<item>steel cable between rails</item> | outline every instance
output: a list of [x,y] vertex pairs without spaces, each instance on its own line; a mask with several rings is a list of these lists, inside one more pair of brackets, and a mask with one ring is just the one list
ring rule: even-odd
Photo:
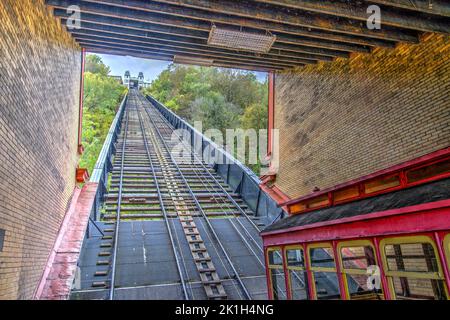
[[[185,184],[189,191],[196,205],[202,214],[205,218],[205,222],[207,223],[210,230],[224,254],[231,268],[232,268],[236,278],[248,299],[251,299],[251,296],[242,280],[233,263],[216,232],[203,210],[197,198],[190,187],[183,173],[175,161],[170,153],[168,153],[168,158],[170,158],[172,162],[175,166]],[[149,113],[148,108],[144,108],[147,113],[151,123],[152,123],[155,130],[158,134],[160,138],[162,144],[167,151],[168,149],[167,145],[162,136],[160,130],[153,120],[152,116]],[[146,103],[149,102],[145,99]]]

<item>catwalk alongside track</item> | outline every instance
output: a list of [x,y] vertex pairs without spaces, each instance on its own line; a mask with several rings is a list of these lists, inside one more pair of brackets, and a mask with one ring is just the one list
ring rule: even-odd
[[174,135],[174,128],[138,90],[131,90],[125,108],[107,193],[100,226],[103,234],[86,239],[79,264],[80,270],[72,292],[72,299],[267,299],[267,293],[262,245],[259,232],[262,225],[242,199],[229,188],[220,176],[195,153],[191,153],[191,161],[186,161],[186,155],[171,151],[182,143],[181,137]]

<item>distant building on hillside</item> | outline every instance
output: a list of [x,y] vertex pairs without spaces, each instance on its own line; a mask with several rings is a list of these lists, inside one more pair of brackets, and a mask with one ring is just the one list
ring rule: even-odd
[[130,72],[126,70],[124,77],[124,85],[128,87],[129,88],[136,88],[140,89],[149,87],[150,86],[150,82],[145,81],[143,72],[139,73],[138,77],[132,77]]

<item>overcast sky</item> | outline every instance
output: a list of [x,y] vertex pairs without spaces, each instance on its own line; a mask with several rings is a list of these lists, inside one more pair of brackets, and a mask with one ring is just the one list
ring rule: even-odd
[[[127,70],[130,71],[132,76],[137,76],[139,72],[143,72],[145,77],[145,81],[151,81],[157,78],[160,73],[167,68],[170,62],[165,61],[161,61],[151,60],[139,58],[130,57],[118,56],[103,54],[97,54],[102,58],[103,62],[111,68],[111,75],[123,76]],[[259,81],[264,82],[267,76],[267,73],[255,72]]]

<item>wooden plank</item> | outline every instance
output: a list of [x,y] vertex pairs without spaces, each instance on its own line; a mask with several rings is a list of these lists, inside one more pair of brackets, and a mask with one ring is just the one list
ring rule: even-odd
[[[302,59],[290,58],[281,56],[259,55],[255,55],[251,53],[242,52],[238,53],[212,48],[197,47],[182,45],[173,45],[161,42],[151,42],[133,38],[119,37],[113,37],[106,35],[99,35],[85,34],[81,32],[73,32],[72,35],[79,41],[85,40],[98,41],[104,43],[128,44],[133,47],[150,48],[157,49],[159,48],[171,50],[182,50],[194,54],[199,52],[199,55],[205,54],[210,55],[215,55],[229,57],[235,57],[236,59],[275,62],[280,62],[295,65],[295,64],[302,65],[312,63],[316,63],[321,58],[326,58],[319,56],[313,56],[316,58],[309,57]],[[334,59],[330,58],[322,60],[331,61]]]
[[[370,3],[358,3],[349,1],[344,3],[338,1],[320,0],[254,0],[257,2],[275,5],[285,6],[291,8],[304,10],[341,17],[362,21],[366,21],[368,17],[367,10]],[[438,17],[426,17],[418,15],[414,13],[412,14],[404,11],[400,11],[386,7],[381,8],[382,20],[382,25],[404,28],[426,32],[431,32],[450,33],[450,24],[448,20],[444,22],[444,18]]]
[[[172,43],[177,43],[203,46],[208,47],[206,38],[200,39],[194,36],[190,37],[190,32],[188,31],[182,36],[147,31],[139,29],[124,27],[118,27],[104,24],[100,24],[93,22],[86,22],[85,16],[82,16],[81,29],[76,31],[89,31],[100,32],[129,37],[133,37],[151,40],[157,40]],[[269,53],[271,54],[295,57],[301,57],[302,54],[312,54],[329,57],[341,57],[348,58],[349,54],[345,52],[333,50],[303,46],[298,46],[286,44],[276,43],[275,44]],[[67,22],[66,18],[62,18],[61,20],[63,24]]]
[[163,40],[157,38],[143,37],[136,37],[132,36],[106,32],[96,31],[83,28],[83,29],[71,31],[74,35],[82,35],[91,37],[94,39],[98,37],[121,40],[121,39],[135,42],[164,45],[169,47],[192,48],[203,50],[206,52],[215,52],[215,51],[239,56],[242,55],[252,57],[256,57],[260,56],[264,57],[289,61],[293,61],[300,62],[296,59],[302,59],[319,60],[332,61],[334,57],[330,56],[304,53],[293,53],[288,51],[274,50],[262,55],[246,52],[241,52],[225,49],[217,49],[206,45],[202,40],[200,44],[185,42],[174,42]]
[[[122,56],[129,56],[138,57],[146,59],[158,60],[167,61],[173,61],[173,56],[163,55],[158,55],[150,53],[144,53],[130,52],[125,50],[108,48],[91,45],[84,45],[87,51],[93,53],[106,54],[110,54]],[[246,65],[234,63],[224,62],[214,62],[213,66],[228,68],[266,72],[277,70],[279,71],[284,70],[284,68],[264,66],[252,65]]]
[[[82,20],[85,14],[89,14],[92,21],[100,22],[111,25],[128,26],[134,26],[138,23],[144,24],[153,29],[152,25],[160,25],[178,29],[183,28],[191,30],[208,32],[208,36],[211,29],[211,23],[202,21],[151,13],[142,11],[130,10],[99,5],[92,3],[84,3],[81,5],[82,15]],[[370,48],[359,45],[334,41],[289,35],[290,34],[277,34],[277,42],[305,46],[309,46],[334,50],[339,50],[349,52],[369,52]],[[69,16],[64,5],[55,5],[61,3],[69,3],[65,0],[48,0],[57,8],[63,10],[55,11],[55,16],[62,16],[67,18]],[[241,28],[237,26],[226,26],[231,30],[239,31]],[[216,24],[219,27],[223,25]],[[112,18],[115,18],[114,23]]]
[[[146,48],[133,48],[128,45],[113,44],[102,42],[103,43],[87,40],[80,40],[79,43],[84,46],[92,47],[93,46],[113,49],[118,48],[118,49],[127,51],[131,53],[144,53],[148,52],[152,54],[166,55],[171,56],[178,55],[195,57],[199,57],[199,54],[193,54],[185,51],[177,50],[154,49]],[[207,59],[212,59],[219,62],[238,63],[242,65],[267,66],[271,67],[286,68],[290,68],[294,66],[290,64],[267,62],[255,60],[240,60],[235,58],[227,57],[222,57],[207,55],[202,54],[201,57]]]
[[[334,41],[374,46],[389,46],[389,42],[368,37],[355,37],[351,35],[332,32],[330,30],[312,29],[308,26],[293,25],[267,20],[261,20],[258,14],[242,16],[233,11],[233,15],[227,14],[221,11],[222,7],[212,10],[209,6],[198,5],[198,2],[178,1],[161,1],[143,2],[132,0],[125,3],[120,0],[84,0],[90,2],[101,3],[129,9],[135,9],[150,12],[164,14],[186,18],[230,25],[259,29],[264,31],[269,30],[274,33],[285,33],[294,35],[311,37],[321,39],[325,39]],[[228,8],[229,1],[224,5]],[[164,2],[162,5],[156,2]],[[180,4],[185,7],[179,7]]]
[[450,17],[450,2],[443,0],[413,0],[415,1],[407,0],[371,0],[370,2],[377,4],[394,7],[395,8],[407,9],[408,10],[430,14],[443,16]]
[[[311,28],[367,37],[371,38],[396,41],[411,42],[417,42],[417,36],[404,31],[386,27],[380,30],[369,30],[364,24],[352,22],[345,18],[337,20],[328,16],[315,13],[301,11],[283,10],[279,7],[268,6],[263,4],[238,1],[210,0],[155,0],[158,2],[206,10],[213,12],[238,16],[252,19],[256,18],[260,20],[269,21],[296,26]],[[99,0],[103,3],[116,3],[121,2],[120,0]],[[130,0],[125,3],[130,7],[135,7],[136,0]],[[175,10],[167,6],[165,10],[173,15]]]

